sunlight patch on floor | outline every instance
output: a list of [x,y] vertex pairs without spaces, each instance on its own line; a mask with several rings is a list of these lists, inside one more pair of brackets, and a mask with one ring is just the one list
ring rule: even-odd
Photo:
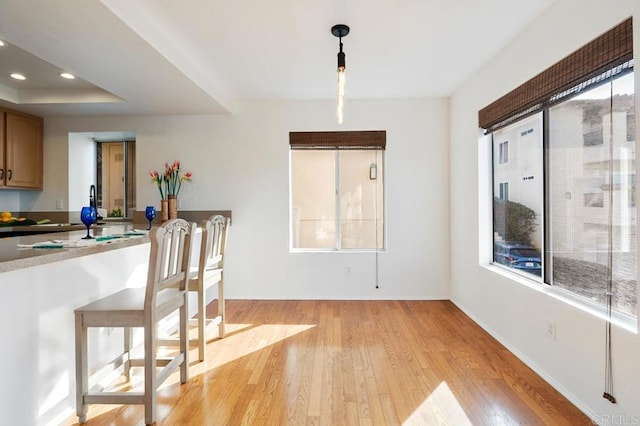
[[471,426],[472,423],[465,413],[464,410],[444,380],[438,386],[420,405],[403,423],[403,425],[423,425],[428,424],[451,425],[462,426],[467,425]]
[[[226,338],[209,343],[210,353],[211,362],[207,361],[207,368],[214,368],[218,367],[242,357],[263,349],[278,342],[315,327],[313,324],[267,324],[255,326],[248,324],[226,324],[227,336]],[[219,352],[216,348],[220,348]]]
[[[207,359],[205,363],[197,362],[197,348],[192,348],[189,353],[190,361],[190,378],[205,372],[222,366],[295,335],[315,327],[313,324],[268,324],[255,326],[251,324],[226,324],[226,338],[212,341],[207,344]],[[133,367],[130,382],[126,382],[122,376],[117,383],[111,385],[111,392],[115,387],[118,391],[127,390],[137,390],[141,388],[144,379],[142,368]],[[158,389],[163,389],[179,383],[179,371],[174,371]]]

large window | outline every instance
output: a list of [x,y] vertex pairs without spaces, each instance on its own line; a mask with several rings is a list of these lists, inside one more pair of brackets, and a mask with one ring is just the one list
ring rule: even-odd
[[[493,147],[493,182],[494,194],[493,211],[494,243],[493,262],[593,302],[605,304],[609,287],[612,294],[612,308],[623,315],[636,316],[637,309],[636,220],[635,196],[636,188],[634,72],[629,66],[615,75],[604,74],[603,78],[533,115],[491,132]],[[504,143],[510,141],[509,163],[503,162]]]
[[493,232],[488,232],[493,242],[492,262],[531,279],[550,286],[574,300],[591,306],[600,305],[605,313],[637,318],[636,167],[636,141],[633,41],[633,18],[628,18],[571,54],[480,110],[478,114],[479,126],[485,130],[492,144],[492,200]]
[[[314,143],[297,144],[292,142],[290,155],[291,171],[290,215],[291,223],[291,249],[298,250],[332,251],[341,250],[376,250],[384,248],[384,150],[379,146],[370,146],[364,139],[361,146],[350,144],[342,144],[339,136],[331,145],[325,140]],[[357,142],[357,132],[335,132],[339,133],[349,133],[351,138]],[[315,133],[302,135],[313,138]]]

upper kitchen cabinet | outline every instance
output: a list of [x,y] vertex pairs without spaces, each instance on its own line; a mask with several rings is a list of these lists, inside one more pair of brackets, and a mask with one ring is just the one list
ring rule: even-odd
[[41,118],[10,111],[0,110],[0,128],[2,129],[0,139],[0,188],[31,189],[42,190],[43,184],[43,122]]

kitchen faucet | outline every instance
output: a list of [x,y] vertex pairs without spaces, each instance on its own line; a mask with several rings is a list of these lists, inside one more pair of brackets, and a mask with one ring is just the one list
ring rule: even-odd
[[97,220],[101,220],[102,218],[103,217],[98,214],[97,202],[96,195],[96,188],[94,184],[90,185],[90,194],[89,205],[95,209],[96,213],[96,218]]

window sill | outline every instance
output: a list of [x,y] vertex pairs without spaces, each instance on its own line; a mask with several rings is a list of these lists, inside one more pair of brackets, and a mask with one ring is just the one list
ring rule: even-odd
[[383,253],[387,250],[383,249],[377,249],[379,250],[373,249],[290,249],[289,252],[292,253]]
[[[490,271],[498,274],[519,284],[524,285],[534,290],[542,293],[571,306],[605,321],[609,321],[605,306],[592,302],[587,299],[528,277],[518,274],[498,265],[492,264],[481,264],[480,266]],[[616,326],[638,335],[638,323],[637,318],[630,317],[616,312],[612,312],[611,317],[611,323]]]

